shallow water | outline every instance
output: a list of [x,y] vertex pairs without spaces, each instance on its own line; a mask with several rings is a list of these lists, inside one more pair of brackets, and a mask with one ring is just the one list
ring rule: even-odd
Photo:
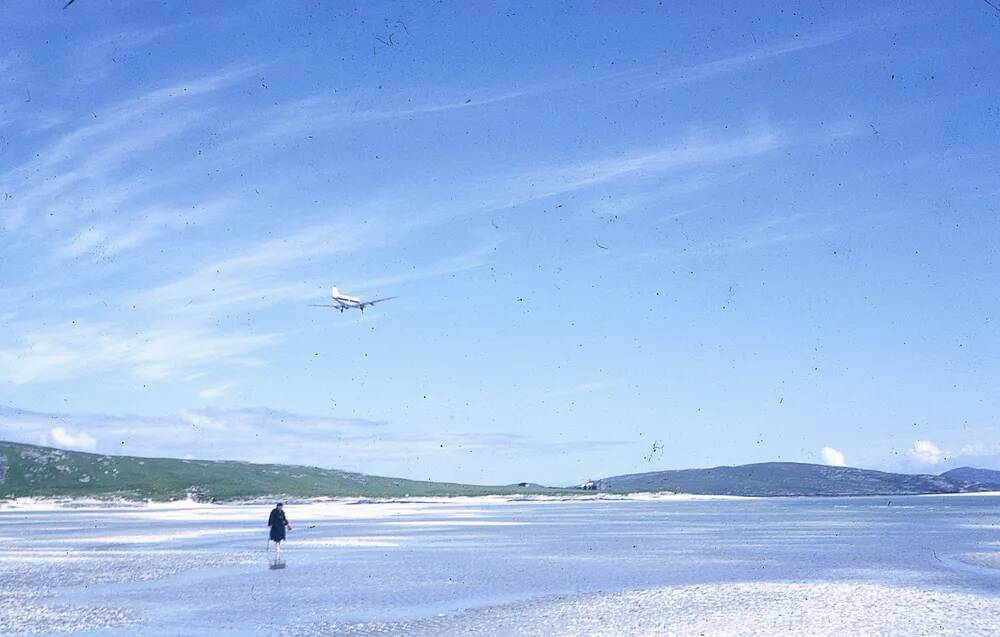
[[[389,503],[313,503],[286,507],[293,528],[284,549],[287,569],[268,570],[266,506],[182,504],[136,508],[0,508],[0,536],[9,550],[0,557],[0,633],[117,635],[538,634],[681,634],[702,620],[716,622],[696,628],[711,633],[767,634],[780,616],[789,629],[827,635],[868,628],[889,634],[927,634],[929,625],[893,619],[892,613],[920,613],[936,600],[955,613],[935,612],[936,634],[987,634],[1000,612],[1000,495],[806,499],[517,501],[498,499]],[[853,623],[827,624],[832,612]],[[761,615],[759,626],[746,623],[748,614]]]

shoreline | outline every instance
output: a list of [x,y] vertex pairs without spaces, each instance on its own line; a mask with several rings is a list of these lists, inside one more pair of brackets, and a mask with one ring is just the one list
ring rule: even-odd
[[0,512],[14,510],[35,510],[40,511],[73,508],[77,509],[106,508],[139,509],[215,508],[227,506],[236,507],[270,506],[277,500],[282,500],[289,506],[304,506],[328,504],[342,505],[439,504],[513,504],[525,502],[540,503],[613,501],[690,501],[713,500],[740,500],[761,499],[753,496],[706,495],[664,492],[656,493],[615,494],[611,493],[552,495],[493,495],[471,496],[406,496],[379,498],[363,496],[339,496],[308,498],[298,498],[280,495],[211,502],[192,499],[174,500],[134,500],[118,498],[80,497],[24,497],[0,499]]
[[135,500],[116,498],[82,497],[24,497],[0,499],[0,512],[17,511],[41,511],[65,509],[105,509],[110,508],[143,510],[204,508],[269,506],[276,500],[284,500],[290,506],[343,505],[347,506],[372,505],[488,504],[495,505],[526,503],[629,502],[737,501],[810,498],[815,499],[929,497],[999,497],[1000,491],[957,493],[895,494],[873,494],[822,496],[805,495],[787,496],[752,496],[693,494],[666,492],[610,493],[551,495],[420,496],[407,496],[380,498],[343,496],[308,498],[296,498],[283,495],[245,499],[209,502],[192,499],[176,500]]

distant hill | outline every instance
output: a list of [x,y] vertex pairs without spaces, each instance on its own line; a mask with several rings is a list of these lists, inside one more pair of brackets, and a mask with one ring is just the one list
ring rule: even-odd
[[618,492],[645,492],[666,491],[696,494],[754,496],[835,496],[929,494],[989,490],[980,483],[946,476],[899,474],[853,468],[790,462],[772,462],[734,466],[726,466],[703,469],[673,470],[615,476],[594,481],[586,485],[599,491]]
[[[527,482],[503,486],[484,486],[407,480],[305,466],[101,455],[0,441],[0,499],[15,497],[86,497],[167,500],[189,497],[204,501],[245,499],[269,496],[294,497],[348,496],[353,497],[453,496],[504,494],[569,494],[577,490],[549,488]],[[1000,471],[962,467],[937,476],[901,474],[813,464],[776,462],[702,469],[674,470],[615,476],[594,481],[580,488],[615,493],[664,491],[697,494],[756,496],[837,496],[927,494],[1000,490]]]
[[1000,489],[1000,471],[987,469],[968,467],[962,467],[946,471],[940,475],[949,479],[979,483],[994,489]]
[[227,500],[269,496],[313,497],[334,496],[389,497],[414,496],[446,496],[539,493],[565,493],[565,490],[503,486],[494,487],[417,481],[382,477],[314,467],[222,461],[207,461],[101,455],[0,441],[0,498],[23,497],[119,497],[129,499],[172,500],[190,496],[200,500]]

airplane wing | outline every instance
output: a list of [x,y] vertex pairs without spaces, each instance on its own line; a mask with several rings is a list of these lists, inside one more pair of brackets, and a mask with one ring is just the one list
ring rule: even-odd
[[398,298],[396,295],[391,297],[386,297],[363,302],[361,305],[366,306],[373,305],[381,302]]
[[310,307],[324,307],[339,308],[343,307],[341,305],[333,304],[309,304]]

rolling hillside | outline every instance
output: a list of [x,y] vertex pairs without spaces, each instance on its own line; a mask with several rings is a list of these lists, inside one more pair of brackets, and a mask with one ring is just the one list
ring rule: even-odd
[[669,491],[696,494],[758,496],[826,496],[930,494],[988,490],[988,486],[972,481],[951,478],[947,476],[899,474],[853,468],[790,462],[774,462],[701,469],[673,470],[615,476],[598,480],[591,483],[598,491],[617,492]]
[[89,497],[113,497],[162,500],[179,499],[190,496],[205,501],[240,499],[272,495],[297,497],[352,496],[380,497],[470,495],[566,492],[562,490],[529,487],[500,486],[496,487],[414,481],[302,466],[258,464],[229,461],[207,461],[101,455],[0,441],[0,498],[36,496]]
[[940,475],[953,480],[972,481],[983,484],[992,488],[1000,490],[1000,471],[979,468],[967,467],[961,467],[944,472]]
[[[417,481],[303,466],[102,455],[0,441],[0,499],[16,497],[88,497],[166,500],[190,497],[205,501],[245,499],[268,496],[301,497],[345,496],[354,497],[451,496],[503,494],[569,494],[576,490],[548,488],[532,483],[501,486],[484,486]],[[582,488],[610,493],[667,492],[715,495],[762,496],[840,496],[928,494],[1000,490],[1000,472],[966,467],[949,471],[941,475],[903,474],[802,463],[775,462],[701,469],[673,470],[614,476],[594,481]]]

